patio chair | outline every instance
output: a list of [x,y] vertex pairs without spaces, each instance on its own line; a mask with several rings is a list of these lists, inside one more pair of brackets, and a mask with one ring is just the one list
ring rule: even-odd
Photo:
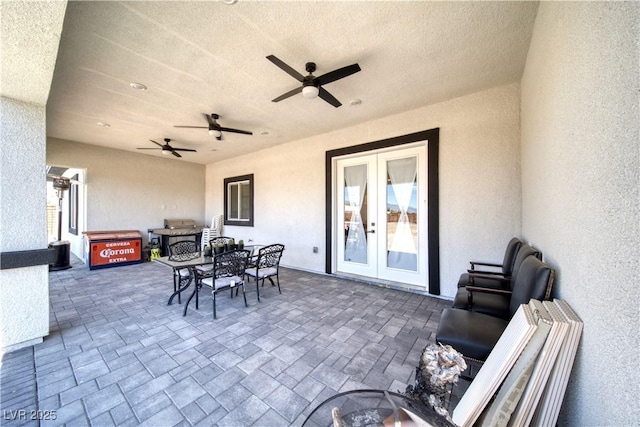
[[[219,243],[225,244],[229,242],[232,238],[223,236],[219,236],[213,238],[208,241],[208,243],[213,253],[214,247],[215,245]],[[210,272],[213,268],[211,264],[207,265],[197,266],[196,269],[200,272]]]
[[466,357],[481,361],[486,359],[521,304],[526,304],[543,290],[542,295],[549,297],[554,279],[555,271],[535,256],[528,256],[522,264],[516,278],[508,309],[509,315],[508,319],[492,316],[487,314],[455,308],[447,308],[442,311],[436,334],[436,342],[451,346]]
[[[505,277],[493,275],[472,274],[468,275],[472,278],[472,283],[464,287],[459,287],[453,302],[453,307],[470,310],[505,318],[509,318],[508,309],[510,295],[514,288],[515,283],[521,267],[524,260],[531,256],[541,259],[542,255],[540,251],[527,244],[522,244],[519,249],[516,258],[514,262],[511,276]],[[484,288],[488,292],[481,293]],[[482,282],[476,278],[485,279]],[[489,290],[496,290],[490,294]]]
[[209,244],[210,240],[221,235],[222,229],[223,220],[222,215],[217,215],[212,217],[211,222],[211,226],[202,229],[201,244],[201,250],[205,251],[204,250],[205,246]]
[[211,229],[211,237],[218,237],[221,235],[223,224],[223,215],[219,214],[221,215],[216,215],[212,217],[210,231]]
[[214,246],[217,244],[226,244],[234,238],[223,236],[218,236],[209,240],[209,244],[213,251]]
[[[279,281],[279,264],[285,246],[281,244],[272,244],[259,249],[254,263],[245,270],[245,275],[255,278],[258,302],[260,302],[260,286],[264,286],[265,279],[268,279],[275,288],[277,282],[277,285],[280,295],[281,291]],[[276,282],[275,284],[272,278],[276,277]]]
[[[178,241],[168,246],[169,252],[169,256],[175,256],[198,252],[196,241]],[[190,271],[188,268],[182,268],[178,269],[173,269],[173,277],[174,293],[188,281],[192,279]],[[178,292],[178,300],[181,304],[181,296]]]
[[[544,300],[549,300],[550,296],[553,276],[550,280],[530,281],[526,284],[518,280],[519,275],[527,274],[521,268],[517,275],[513,277],[513,287],[509,290],[494,289],[468,286],[467,289],[466,306],[464,301],[454,302],[454,308],[461,308],[472,311],[506,319],[510,319],[513,313],[511,313],[511,300],[515,298],[521,300],[529,299]],[[533,254],[528,257],[535,257]]]
[[216,294],[222,290],[231,289],[231,297],[233,297],[233,288],[240,287],[242,288],[245,306],[248,307],[244,284],[244,272],[246,268],[249,256],[249,251],[245,250],[236,250],[225,252],[215,256],[211,273],[202,274],[199,272],[196,273],[196,308],[197,310],[199,301],[198,294],[200,288],[205,285],[212,289],[213,311],[213,318],[217,319],[216,304]]
[[[503,286],[504,282],[499,281],[477,276],[479,274],[486,275],[491,277],[495,276],[505,278],[510,278],[512,274],[515,261],[519,250],[523,243],[520,239],[514,237],[509,242],[506,248],[503,260],[501,264],[495,263],[475,261],[470,261],[471,268],[465,273],[461,275],[458,284],[459,289],[470,284],[476,286],[490,287],[494,288]],[[477,269],[479,267],[484,269]]]

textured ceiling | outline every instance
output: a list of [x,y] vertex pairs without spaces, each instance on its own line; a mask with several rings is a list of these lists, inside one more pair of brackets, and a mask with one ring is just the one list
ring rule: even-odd
[[[355,1],[309,2],[305,1],[265,2],[240,0],[233,6],[220,1],[198,2],[69,2],[47,107],[47,136],[160,156],[160,151],[138,151],[136,147],[154,147],[150,140],[172,139],[172,146],[195,149],[198,153],[184,153],[180,160],[205,164],[287,142],[293,141],[460,96],[499,85],[519,81],[523,71],[538,3],[534,2],[393,2]],[[270,100],[298,86],[298,82],[265,58],[273,54],[305,76],[305,62],[317,63],[316,76],[358,62],[362,71],[323,87],[344,104],[337,109],[318,98],[309,100],[297,95],[275,104]],[[225,133],[221,142],[208,135],[207,129],[176,129],[174,125],[207,126],[203,113],[218,113],[220,126],[253,131],[253,136]],[[143,92],[130,89],[129,82],[141,82],[149,88]],[[356,98],[362,101],[359,106],[350,105]],[[97,126],[97,122],[108,123],[110,127]]]

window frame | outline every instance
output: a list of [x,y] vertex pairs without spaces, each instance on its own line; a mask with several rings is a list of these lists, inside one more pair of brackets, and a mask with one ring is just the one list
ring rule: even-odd
[[[245,175],[227,178],[224,179],[224,225],[253,227],[254,223],[254,175],[252,174]],[[248,188],[249,194],[248,201],[249,207],[248,205],[249,214],[247,219],[230,218],[231,201],[230,199],[232,195],[230,189],[231,185],[237,185],[240,189],[240,184],[244,183],[248,181]],[[238,193],[238,200],[235,201],[239,204],[242,197],[241,193]],[[239,212],[243,209],[239,208]]]

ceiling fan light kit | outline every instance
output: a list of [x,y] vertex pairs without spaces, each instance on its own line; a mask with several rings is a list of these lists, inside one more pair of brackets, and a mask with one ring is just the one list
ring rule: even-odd
[[303,97],[307,98],[308,99],[313,99],[317,97],[319,93],[319,88],[313,85],[307,85],[303,87],[302,91]]

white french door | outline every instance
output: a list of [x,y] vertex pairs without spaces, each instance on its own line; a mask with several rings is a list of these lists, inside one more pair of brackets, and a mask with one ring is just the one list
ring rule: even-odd
[[376,235],[377,215],[377,155],[370,155],[338,160],[337,177],[338,186],[337,199],[337,239],[338,251],[337,270],[353,274],[373,277],[377,277],[377,258],[378,240]]
[[416,147],[346,158],[337,160],[336,177],[337,188],[335,204],[336,208],[336,271],[409,284],[427,288],[427,222],[425,145]]

